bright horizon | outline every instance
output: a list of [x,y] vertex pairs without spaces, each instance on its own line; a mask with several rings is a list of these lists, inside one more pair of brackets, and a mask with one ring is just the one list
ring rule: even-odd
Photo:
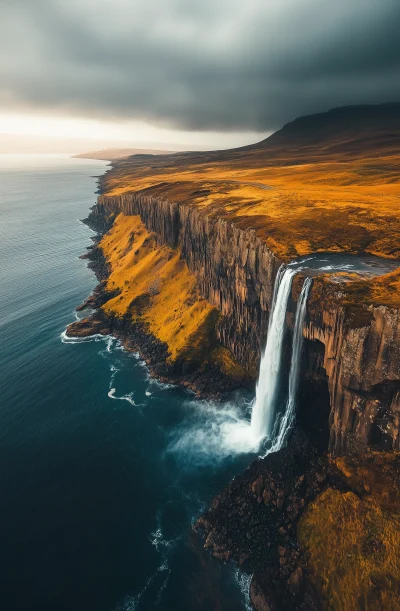
[[193,3],[183,0],[149,0],[144,4],[138,0],[71,0],[67,3],[58,0],[10,1],[0,2],[2,31],[0,65],[0,152],[70,153],[75,154],[103,148],[157,148],[175,150],[232,148],[257,142],[299,116],[326,111],[339,106],[388,102],[400,100],[398,42],[398,0],[357,0],[323,4],[318,0],[251,0],[246,4],[224,0]]
[[0,153],[17,153],[25,154],[56,153],[76,154],[108,148],[147,148],[171,150],[182,150],[231,148],[253,143],[263,139],[267,134],[260,132],[236,132],[230,133],[215,131],[187,131],[157,127],[142,121],[116,121],[34,113],[0,112]]

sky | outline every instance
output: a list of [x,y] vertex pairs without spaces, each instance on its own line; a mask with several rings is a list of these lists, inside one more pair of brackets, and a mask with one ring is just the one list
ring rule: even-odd
[[175,150],[199,148],[226,148],[256,142],[298,116],[327,110],[340,105],[378,103],[400,100],[400,0],[0,0],[0,152],[42,151],[82,152],[87,148],[111,146],[167,148]]

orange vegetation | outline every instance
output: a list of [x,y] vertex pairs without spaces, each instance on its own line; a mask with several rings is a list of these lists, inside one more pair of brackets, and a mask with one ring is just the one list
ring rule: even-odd
[[116,219],[111,229],[102,239],[100,245],[107,260],[111,266],[111,272],[107,282],[107,289],[111,291],[119,290],[118,296],[112,298],[102,306],[107,315],[121,316],[129,316],[132,321],[139,321],[145,324],[151,334],[168,345],[170,363],[181,357],[193,361],[205,361],[211,358],[220,364],[222,370],[240,378],[244,373],[234,361],[230,352],[223,360],[224,349],[217,344],[215,337],[215,325],[219,315],[216,309],[200,296],[197,289],[195,277],[191,275],[186,264],[180,257],[180,253],[157,243],[156,236],[148,231],[138,216],[126,216],[121,213]]
[[400,505],[399,478],[400,458],[398,453],[373,453],[360,457],[348,457],[336,459],[336,465],[350,490],[344,492],[329,487],[307,509],[298,525],[298,537],[300,545],[308,552],[308,567],[315,585],[325,596],[332,611],[397,611],[400,592]]
[[400,258],[400,152],[384,146],[372,151],[370,149],[349,155],[333,146],[327,150],[320,147],[294,148],[286,146],[217,153],[165,156],[149,163],[132,160],[120,161],[106,176],[103,185],[106,194],[115,195],[133,191],[146,193],[192,204],[210,215],[223,217],[244,228],[253,228],[274,252],[284,259],[319,251],[367,252],[390,258]]
[[392,272],[379,277],[364,281],[355,281],[346,287],[346,301],[349,303],[361,302],[367,305],[373,305],[377,306],[382,305],[390,307],[400,307],[400,270],[396,270]]
[[[134,157],[116,162],[100,183],[105,195],[117,195],[130,192],[142,193],[194,206],[210,217],[222,217],[241,228],[254,230],[273,252],[285,261],[314,252],[336,252],[367,253],[394,259],[400,258],[400,105],[383,105],[378,107],[337,109],[325,114],[301,118],[286,126],[268,139],[255,145],[234,150],[176,154],[147,158]],[[395,273],[379,280],[357,282],[349,298],[351,302],[400,306],[400,277]]]

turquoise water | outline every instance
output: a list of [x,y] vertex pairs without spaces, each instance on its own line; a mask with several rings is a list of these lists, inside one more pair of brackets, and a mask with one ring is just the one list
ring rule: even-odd
[[242,398],[222,407],[192,400],[184,391],[154,383],[139,358],[122,350],[114,338],[64,344],[60,336],[68,323],[75,319],[74,309],[96,285],[94,275],[78,257],[90,243],[91,230],[79,221],[95,201],[96,177],[104,172],[106,163],[57,157],[0,156],[0,499],[0,607],[5,610],[148,611],[155,609],[177,611],[202,610],[237,611],[245,609],[247,584],[233,569],[210,559],[191,530],[191,523],[230,479],[250,462],[249,454],[237,454],[230,437],[230,426],[237,427],[245,416]]

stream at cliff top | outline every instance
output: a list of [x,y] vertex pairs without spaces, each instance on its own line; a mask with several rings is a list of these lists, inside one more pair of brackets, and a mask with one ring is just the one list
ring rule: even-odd
[[57,157],[0,156],[0,249],[1,255],[0,346],[1,362],[0,385],[0,605],[3,610],[50,611],[189,611],[244,611],[249,578],[210,558],[191,531],[191,524],[214,497],[254,457],[239,445],[249,421],[250,402],[238,396],[235,404],[216,409],[211,403],[193,401],[189,393],[150,381],[145,367],[134,355],[124,352],[113,338],[95,338],[91,341],[62,343],[59,335],[74,318],[74,309],[93,289],[97,280],[79,257],[90,243],[91,230],[77,220],[85,217],[95,200],[95,175],[103,174],[106,163]]

